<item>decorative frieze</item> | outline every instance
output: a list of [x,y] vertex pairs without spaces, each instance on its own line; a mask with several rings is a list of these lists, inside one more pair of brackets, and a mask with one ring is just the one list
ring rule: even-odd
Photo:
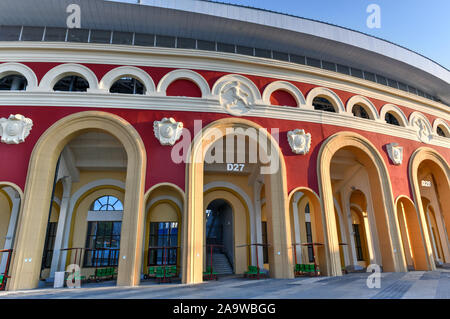
[[309,133],[305,133],[304,129],[294,129],[296,130],[290,131],[287,134],[288,141],[290,146],[293,153],[297,154],[301,154],[303,155],[308,153],[310,148],[311,142],[311,134]]
[[18,144],[24,142],[26,138],[30,133],[33,123],[31,119],[27,118],[19,114],[14,115],[10,115],[8,119],[4,118],[0,118],[0,128],[1,142],[8,144]]
[[177,122],[172,118],[164,118],[160,121],[154,121],[154,133],[156,138],[160,141],[161,145],[174,145],[176,141],[180,138],[182,132],[183,126],[183,122]]

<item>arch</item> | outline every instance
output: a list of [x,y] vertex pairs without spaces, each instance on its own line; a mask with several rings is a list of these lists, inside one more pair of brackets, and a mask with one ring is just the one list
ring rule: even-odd
[[423,231],[420,224],[420,217],[412,200],[408,197],[404,195],[397,196],[395,207],[396,207],[396,215],[399,225],[401,233],[403,252],[408,265],[412,262],[415,270],[430,270],[430,261],[426,249],[426,244]]
[[[148,226],[150,221],[149,216],[151,209],[160,203],[166,203],[172,206],[176,210],[179,215],[178,232],[179,239],[178,242],[180,247],[183,247],[184,237],[184,221],[185,217],[184,212],[185,193],[180,187],[172,183],[167,182],[163,182],[154,185],[147,190],[144,197],[145,209],[144,238],[144,244],[142,248],[143,250],[142,269],[145,273],[148,261],[148,246],[149,234],[150,234]],[[165,188],[172,190],[175,194],[166,195],[157,194],[157,191]],[[182,249],[177,253],[177,264],[180,264]],[[156,193],[156,198],[152,195]]]
[[141,225],[144,217],[143,207],[145,170],[146,166],[146,153],[144,144],[140,136],[131,124],[118,116],[110,113],[97,111],[86,111],[73,114],[61,119],[55,123],[42,134],[32,151],[26,183],[24,203],[21,208],[22,219],[18,232],[16,257],[12,266],[12,279],[9,286],[10,290],[37,288],[39,276],[39,264],[30,262],[24,263],[23,259],[39,260],[44,244],[46,224],[50,204],[52,177],[59,156],[64,147],[70,140],[87,131],[94,129],[109,133],[120,141],[126,152],[128,161],[125,186],[124,217],[122,226],[123,244],[120,251],[119,271],[117,285],[138,285],[140,279],[141,249],[143,234]]
[[447,122],[442,119],[438,118],[436,118],[433,123],[433,127],[432,132],[436,135],[438,135],[437,130],[439,126],[444,132],[445,134],[445,137],[450,137],[450,126]]
[[[301,186],[293,189],[289,194],[288,199],[289,207],[293,207],[292,203],[293,204],[295,200],[296,194],[302,193],[304,195],[299,198],[300,201],[303,196],[306,196],[310,205],[310,209],[312,209],[313,214],[313,218],[311,221],[314,223],[312,227],[314,231],[313,236],[314,241],[321,243],[325,242],[324,241],[324,231],[323,233],[324,225],[323,218],[321,213],[322,211],[322,202],[316,192],[309,188]],[[328,271],[329,267],[327,263],[328,259],[326,258],[326,254],[323,246],[315,248],[315,252],[317,256],[317,261],[320,268],[321,274],[329,275]],[[293,209],[292,214],[295,213]]]
[[297,104],[297,107],[300,107],[306,104],[305,98],[304,97],[302,93],[296,86],[289,82],[283,81],[275,81],[266,86],[264,90],[262,97],[263,102],[268,105],[272,105],[271,104],[270,100],[272,93],[279,90],[284,91],[290,94],[295,100]]
[[[256,222],[256,211],[254,207],[253,203],[249,196],[239,187],[234,184],[228,182],[222,181],[216,181],[208,183],[204,187],[204,193],[214,188],[224,188],[229,189],[237,193],[241,199],[247,207],[249,211],[250,235],[254,234],[256,237],[256,232],[255,228]],[[256,256],[256,249],[252,248],[252,256]]]
[[209,85],[207,81],[198,73],[194,71],[186,69],[179,69],[170,72],[165,75],[159,82],[157,88],[157,92],[162,95],[166,97],[166,91],[170,84],[176,80],[185,79],[191,81],[197,85],[200,90],[202,94],[202,98],[208,98],[211,93]]
[[378,234],[378,238],[385,240],[384,244],[380,244],[380,249],[383,256],[383,266],[385,271],[402,271],[406,270],[405,261],[395,252],[400,250],[399,230],[395,222],[395,214],[394,203],[390,179],[387,168],[382,156],[373,144],[368,140],[359,134],[350,132],[339,132],[327,138],[320,149],[317,161],[317,171],[320,192],[323,203],[323,208],[322,212],[325,223],[324,228],[326,250],[330,274],[334,276],[342,275],[340,264],[337,230],[334,214],[334,206],[330,167],[332,158],[336,152],[345,147],[349,147],[355,150],[360,157],[359,161],[363,160],[366,164],[367,171],[378,178],[370,178],[371,190],[378,192],[372,195],[373,199],[378,196],[380,200],[372,204],[380,206],[373,209],[380,212],[375,216]]
[[352,112],[355,105],[361,105],[365,110],[369,116],[370,119],[378,121],[380,118],[377,110],[373,103],[367,98],[363,96],[358,95],[352,97],[348,100],[347,105],[346,112],[350,114],[349,115],[353,116]]
[[321,87],[316,87],[309,91],[306,101],[306,107],[312,110],[314,110],[313,101],[316,97],[321,97],[325,98],[330,101],[330,102],[334,107],[336,113],[345,113],[346,111],[343,102],[335,92],[327,88]]
[[66,64],[62,64],[55,67],[48,71],[41,80],[39,86],[39,91],[52,92],[55,85],[58,81],[67,76],[75,75],[83,78],[89,83],[89,87],[87,90],[87,92],[95,93],[100,91],[99,89],[98,80],[94,72],[84,65],[68,63]]
[[144,85],[145,89],[145,95],[152,95],[155,91],[155,85],[152,79],[148,73],[141,69],[137,67],[129,66],[121,66],[123,67],[118,67],[111,70],[103,76],[99,84],[99,89],[104,91],[105,93],[109,93],[111,86],[118,80],[123,77],[129,76],[135,78],[140,81]]
[[405,115],[401,109],[395,105],[391,104],[385,104],[381,109],[379,118],[382,122],[386,123],[385,121],[385,117],[388,112],[395,114],[397,119],[399,122],[400,126],[407,127],[408,125],[408,121]]
[[[227,129],[238,129],[245,130],[251,128],[257,131],[261,138],[269,142],[271,152],[270,167],[261,167],[261,174],[268,174],[267,189],[271,190],[266,197],[268,207],[267,211],[271,213],[273,219],[278,221],[269,234],[276,238],[270,250],[269,258],[274,264],[270,268],[271,275],[276,278],[293,278],[293,272],[290,247],[290,230],[288,226],[286,179],[286,170],[283,155],[276,141],[264,128],[250,121],[238,118],[225,118],[211,123],[195,136],[190,146],[187,158],[186,173],[186,190],[185,221],[184,225],[186,230],[184,236],[183,283],[198,283],[202,281],[203,241],[202,235],[204,226],[203,219],[203,166],[205,155],[208,149],[214,142],[213,135],[216,141],[230,133]],[[265,145],[259,145],[262,149]]]
[[24,197],[24,194],[22,190],[17,184],[10,182],[4,181],[0,181],[0,189],[6,187],[10,187],[14,189],[19,195],[20,196],[20,200],[22,201]]
[[443,157],[435,150],[427,147],[419,147],[412,155],[409,162],[408,173],[411,187],[417,212],[418,212],[420,225],[424,238],[428,265],[430,270],[435,270],[435,260],[432,253],[431,235],[428,230],[425,210],[420,189],[419,174],[419,168],[423,163],[427,163],[428,168],[435,179],[436,184],[439,185],[439,193],[441,199],[439,203],[442,207],[444,225],[450,225],[450,205],[447,200],[442,200],[442,198],[450,198],[450,169],[449,165]]
[[[248,268],[250,257],[250,247],[238,247],[243,245],[250,244],[250,213],[249,208],[246,204],[245,200],[237,193],[232,190],[225,187],[212,187],[204,192],[204,213],[210,204],[216,200],[221,199],[227,203],[232,210],[233,222],[232,236],[233,248],[233,269],[235,274],[243,274]],[[204,230],[204,237],[206,241],[206,224]],[[236,231],[237,227],[241,227],[241,231]],[[204,260],[204,264],[206,267],[207,262],[205,257]],[[204,216],[205,220],[206,222],[206,216]]]
[[4,77],[9,75],[18,74],[24,76],[27,81],[26,91],[30,91],[35,90],[38,86],[38,81],[36,76],[33,70],[24,64],[12,62],[8,62],[6,63],[0,64],[0,79]]

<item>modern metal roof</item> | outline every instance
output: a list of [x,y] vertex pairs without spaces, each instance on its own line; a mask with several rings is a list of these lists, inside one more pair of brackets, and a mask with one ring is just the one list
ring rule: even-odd
[[59,27],[67,27],[66,22],[67,16],[66,9],[69,4],[79,4],[81,8],[81,28],[158,34],[179,37],[183,37],[220,42],[279,51],[308,56],[369,71],[398,80],[421,89],[439,98],[446,104],[450,104],[450,71],[437,63],[419,54],[390,42],[356,31],[317,21],[264,10],[222,3],[194,0],[141,0],[141,4],[123,1],[87,0],[1,0],[0,4],[0,25],[17,25]]

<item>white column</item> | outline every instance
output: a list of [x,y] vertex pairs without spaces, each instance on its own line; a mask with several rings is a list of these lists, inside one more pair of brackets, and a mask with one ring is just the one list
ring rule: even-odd
[[299,224],[298,202],[303,195],[303,193],[302,192],[298,192],[294,195],[293,204],[293,208],[294,226],[295,230],[294,232],[295,240],[294,244],[296,244],[294,249],[295,249],[296,253],[296,264],[301,263],[302,250],[302,246],[299,244],[301,243],[300,222]]
[[358,265],[357,259],[356,248],[354,239],[354,235],[352,223],[352,218],[349,200],[349,192],[346,191],[342,193],[342,197],[343,209],[345,215],[344,217],[347,221],[347,227],[348,225],[350,244],[349,242],[350,247],[352,263],[352,265]]
[[59,216],[55,241],[53,250],[53,254],[50,273],[49,280],[53,279],[56,271],[64,271],[65,265],[61,256],[64,256],[66,254],[61,254],[61,249],[66,247],[62,247],[63,241],[64,230],[66,226],[69,206],[72,183],[72,178],[67,176],[62,178],[63,186],[63,195],[61,201],[60,211]]
[[[12,210],[7,233],[5,243],[3,249],[12,249],[13,245],[17,221],[20,208],[20,197],[18,193],[13,189],[7,186],[4,190],[5,190],[12,201]],[[8,254],[3,252],[0,267],[0,272],[3,274],[6,268]]]

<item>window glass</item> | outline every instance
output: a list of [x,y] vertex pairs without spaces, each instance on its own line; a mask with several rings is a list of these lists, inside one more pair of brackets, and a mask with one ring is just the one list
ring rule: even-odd
[[113,196],[107,195],[108,196],[103,196],[94,201],[94,203],[92,204],[90,209],[93,211],[123,211],[123,205],[121,201],[117,198]]
[[389,124],[397,126],[400,126],[400,124],[398,120],[392,113],[388,112],[389,113],[386,113],[385,117],[385,121]]
[[316,97],[313,101],[313,105],[315,110],[318,110],[330,112],[335,112],[335,109],[333,105],[326,98],[320,97]]
[[148,266],[157,265],[176,265],[177,261],[178,245],[178,222],[151,222],[150,225],[149,248],[148,255]]

